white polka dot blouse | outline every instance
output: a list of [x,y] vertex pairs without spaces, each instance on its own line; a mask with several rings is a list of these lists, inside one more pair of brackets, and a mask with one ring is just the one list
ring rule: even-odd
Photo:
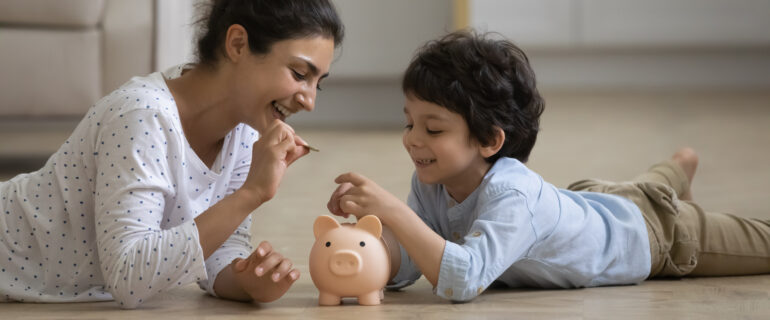
[[195,217],[242,185],[249,170],[252,144],[258,139],[258,132],[245,125],[239,125],[226,136],[223,147],[211,169],[199,159],[188,143],[183,132],[175,102],[163,79],[180,75],[182,66],[164,72],[134,78],[95,104],[68,139],[39,171],[19,175],[0,185],[0,301],[67,302],[114,300],[123,308],[133,308],[158,293],[196,281],[212,295],[215,276],[236,257],[247,257],[251,251],[250,232],[251,218],[246,219],[221,247],[205,261],[194,221]]

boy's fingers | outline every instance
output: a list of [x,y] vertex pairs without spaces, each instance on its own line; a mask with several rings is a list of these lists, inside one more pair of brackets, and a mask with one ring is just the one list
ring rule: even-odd
[[350,172],[342,174],[335,179],[335,183],[341,184],[347,182],[348,182],[355,186],[359,186],[366,182],[366,178],[358,174],[351,172]]
[[344,196],[344,197],[340,199],[340,206],[342,210],[343,211],[347,214],[352,214],[358,217],[359,216],[363,213],[363,209],[358,203],[353,200],[351,196]]
[[339,201],[333,195],[332,197],[327,204],[327,209],[333,214],[338,215],[340,210],[339,207]]
[[331,196],[329,202],[327,203],[327,207],[332,214],[338,215],[342,215],[345,213],[341,211],[339,203],[340,198],[353,186],[349,183],[341,183],[335,190]]

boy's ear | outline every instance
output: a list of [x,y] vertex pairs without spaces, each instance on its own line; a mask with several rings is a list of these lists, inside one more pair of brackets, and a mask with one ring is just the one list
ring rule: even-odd
[[330,216],[326,215],[322,215],[317,218],[314,223],[314,227],[313,229],[315,238],[317,239],[327,232],[332,229],[342,227],[335,219]]
[[492,156],[496,154],[502,147],[505,140],[505,132],[499,127],[495,127],[495,134],[490,144],[485,146],[480,146],[480,150],[482,157],[487,158]]

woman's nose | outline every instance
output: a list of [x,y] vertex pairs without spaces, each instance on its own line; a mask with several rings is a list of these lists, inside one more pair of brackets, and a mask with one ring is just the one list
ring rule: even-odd
[[316,92],[316,87],[311,87],[313,88],[308,88],[301,91],[297,93],[296,98],[297,102],[302,106],[302,108],[308,111],[314,111]]

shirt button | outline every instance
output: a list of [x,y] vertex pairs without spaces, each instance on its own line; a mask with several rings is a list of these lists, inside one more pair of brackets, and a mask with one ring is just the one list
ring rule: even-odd
[[458,240],[462,237],[461,236],[458,232],[453,232],[453,234],[452,235],[454,240]]
[[477,290],[477,293],[480,294],[484,291],[484,288],[481,286],[479,286]]
[[453,295],[453,290],[450,288],[449,288],[445,290],[445,295],[448,297],[452,297]]
[[472,236],[475,237],[479,237],[482,233],[479,231],[477,231],[473,233]]

